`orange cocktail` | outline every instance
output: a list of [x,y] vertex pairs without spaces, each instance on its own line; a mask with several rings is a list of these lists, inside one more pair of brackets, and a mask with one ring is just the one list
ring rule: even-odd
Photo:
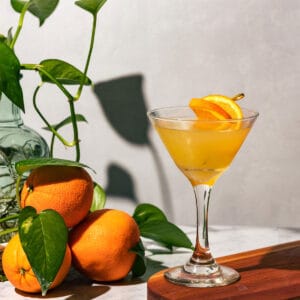
[[187,107],[172,107],[153,110],[147,114],[170,155],[178,167],[192,184],[196,200],[196,220],[197,224],[195,249],[189,261],[182,266],[169,269],[164,273],[167,280],[177,284],[195,287],[209,287],[226,285],[239,280],[239,273],[227,266],[218,265],[211,253],[208,238],[208,209],[211,189],[218,177],[228,168],[247,136],[258,115],[256,112],[241,108],[234,102],[243,97],[243,93],[231,98],[220,95],[210,95],[202,98],[192,99]]
[[213,185],[216,180],[221,174],[230,164],[243,142],[249,132],[249,127],[242,127],[236,128],[229,124],[228,128],[219,128],[218,124],[213,126],[209,121],[207,125],[211,124],[211,128],[203,128],[195,126],[195,122],[182,121],[186,125],[181,128],[175,125],[170,124],[165,127],[163,121],[156,123],[155,127],[172,158],[179,169],[183,172],[193,185],[204,184]]

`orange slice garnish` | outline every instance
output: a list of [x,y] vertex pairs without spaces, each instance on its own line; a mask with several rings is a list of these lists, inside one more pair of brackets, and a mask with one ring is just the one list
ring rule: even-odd
[[190,101],[189,105],[193,110],[198,117],[199,119],[208,120],[219,120],[230,119],[231,115],[226,112],[222,107],[212,102],[201,99],[195,98]]
[[240,107],[236,102],[236,101],[241,99],[245,96],[243,94],[239,94],[231,98],[226,96],[217,94],[212,94],[214,95],[209,95],[202,98],[195,98],[191,99],[189,104],[190,108],[194,111],[197,116],[199,120],[221,120],[240,119],[244,116]]

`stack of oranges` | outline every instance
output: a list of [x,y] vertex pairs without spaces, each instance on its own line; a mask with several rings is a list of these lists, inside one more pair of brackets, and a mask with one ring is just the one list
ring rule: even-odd
[[[89,213],[93,195],[93,180],[85,169],[77,167],[57,166],[44,166],[33,170],[25,183],[21,193],[21,207],[32,206],[39,212],[50,208],[56,210],[63,218],[69,230],[69,240],[64,259],[59,271],[50,288],[54,288],[62,282],[68,273],[72,263],[75,268],[92,280],[101,281],[113,281],[122,279],[129,273],[135,260],[136,254],[130,250],[139,242],[140,234],[138,226],[133,218],[122,210],[104,209]],[[15,235],[9,242],[4,251],[2,259],[3,270],[7,278],[17,289],[27,292],[35,293],[41,291],[39,283],[28,261],[19,239],[19,235]]]

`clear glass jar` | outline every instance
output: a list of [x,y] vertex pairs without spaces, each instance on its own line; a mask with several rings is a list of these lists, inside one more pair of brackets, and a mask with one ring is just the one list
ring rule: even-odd
[[[19,208],[16,201],[16,192],[15,187],[17,175],[14,168],[14,164],[18,161],[32,158],[49,157],[49,149],[47,144],[43,138],[38,133],[24,125],[21,117],[19,108],[16,106],[2,93],[0,100],[0,219],[7,217],[14,214],[19,211]],[[0,236],[0,243],[7,242],[11,236],[10,229],[16,226],[17,222],[15,219],[0,223],[0,235],[4,230],[9,233]],[[24,180],[28,174],[24,174]]]

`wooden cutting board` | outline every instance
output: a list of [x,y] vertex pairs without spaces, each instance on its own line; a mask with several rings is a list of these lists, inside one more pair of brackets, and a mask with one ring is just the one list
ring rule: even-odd
[[300,241],[288,243],[241,253],[223,257],[216,259],[218,263],[229,266],[237,270],[241,274],[241,279],[237,282],[227,286],[210,288],[194,288],[181,286],[170,283],[165,279],[163,274],[165,270],[158,272],[150,277],[147,284],[148,292],[148,300],[192,300],[203,299],[207,300],[214,299],[244,299],[266,300],[287,299],[300,299]]

